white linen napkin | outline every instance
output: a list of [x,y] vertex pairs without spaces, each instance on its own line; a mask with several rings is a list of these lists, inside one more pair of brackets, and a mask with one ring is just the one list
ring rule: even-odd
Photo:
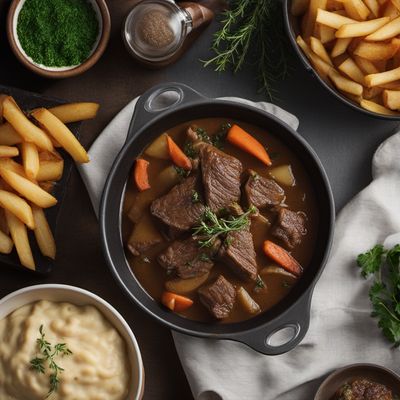
[[[360,276],[359,270],[355,265],[355,257],[379,242],[389,247],[400,242],[400,164],[397,159],[400,152],[400,134],[396,134],[381,145],[373,158],[373,181],[342,210],[337,220],[333,249],[330,260],[314,292],[310,328],[303,342],[294,350],[286,354],[273,357],[264,356],[241,344],[234,342],[195,338],[173,332],[178,353],[196,400],[311,400],[323,376],[339,367],[356,362],[372,362],[397,370],[400,358],[399,350],[392,349],[377,327],[376,321],[371,318],[368,296],[368,285]],[[125,107],[105,129],[89,150],[91,163],[78,167],[89,192],[96,214],[106,177],[114,159],[124,142],[132,114],[136,103],[136,98]],[[296,129],[299,123],[294,116],[277,107],[267,103],[255,103],[244,101],[274,114]],[[239,103],[242,99],[228,98]]]

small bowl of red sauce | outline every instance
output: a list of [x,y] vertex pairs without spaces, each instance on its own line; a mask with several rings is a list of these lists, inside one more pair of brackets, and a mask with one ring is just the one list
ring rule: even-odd
[[360,400],[398,400],[400,393],[400,376],[388,368],[373,364],[352,364],[336,371],[329,375],[323,382],[315,395],[314,400],[351,400],[355,399]]

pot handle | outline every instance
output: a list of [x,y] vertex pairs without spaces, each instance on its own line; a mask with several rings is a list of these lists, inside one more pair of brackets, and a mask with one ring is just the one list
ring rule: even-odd
[[247,332],[232,335],[228,338],[247,345],[258,352],[267,355],[279,355],[288,352],[297,346],[304,338],[309,328],[311,299],[313,288],[302,296],[300,300],[289,310],[276,319],[273,324],[265,328],[265,325]]
[[206,99],[203,95],[185,84],[174,82],[169,83],[163,83],[153,87],[140,96],[136,104],[134,113],[130,125],[127,137],[129,139],[141,128],[148,123],[168,112],[179,107],[184,101],[185,105]]

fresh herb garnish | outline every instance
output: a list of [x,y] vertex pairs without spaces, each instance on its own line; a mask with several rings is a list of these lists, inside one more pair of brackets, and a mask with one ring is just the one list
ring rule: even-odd
[[258,275],[257,276],[254,289],[255,292],[258,292],[266,288],[266,284],[265,283],[261,277],[262,276]]
[[52,349],[52,345],[45,339],[45,335],[43,325],[41,325],[39,329],[40,337],[36,341],[37,346],[41,356],[36,357],[30,361],[30,365],[32,369],[39,373],[44,374],[46,369],[46,363],[48,368],[52,371],[49,377],[49,383],[50,387],[46,397],[47,399],[52,393],[57,391],[59,386],[60,380],[59,375],[65,370],[57,364],[55,360],[56,356],[67,356],[72,354],[71,350],[67,346],[65,343],[58,343]]
[[203,128],[197,127],[196,130],[197,135],[199,139],[200,139],[204,142],[211,144],[211,140],[210,137],[207,132]]
[[249,216],[257,211],[255,207],[251,206],[248,211],[237,217],[232,216],[220,218],[207,207],[198,225],[193,228],[193,236],[198,238],[199,247],[211,247],[217,238],[222,235],[226,235],[230,232],[242,230],[248,226],[250,222],[249,220]]
[[274,91],[272,87],[274,82],[285,77],[288,71],[288,48],[283,27],[283,20],[281,2],[276,0],[232,0],[229,4],[229,9],[222,14],[221,22],[222,28],[215,33],[212,46],[215,56],[205,62],[203,66],[214,65],[216,71],[222,72],[231,69],[236,73],[246,64],[257,65],[260,84],[260,91],[264,91],[272,100]]
[[191,171],[190,170],[186,170],[180,167],[176,166],[174,166],[176,171],[179,176],[179,177],[184,178],[188,177],[189,176]]
[[205,262],[209,262],[211,260],[208,254],[204,253],[200,253],[199,258],[200,261]]
[[200,202],[200,197],[198,192],[194,190],[193,189],[192,196],[192,203],[196,203]]
[[211,141],[213,145],[219,149],[223,149],[223,147],[227,134],[228,130],[232,127],[230,123],[225,123],[221,125],[220,131],[215,134],[211,136]]
[[193,142],[191,141],[187,141],[184,146],[184,152],[188,157],[193,159],[197,157],[198,156],[198,152],[193,146]]
[[378,318],[378,325],[387,339],[393,343],[396,348],[400,345],[400,245],[398,244],[390,250],[386,249],[381,245],[377,245],[367,252],[357,257],[357,263],[361,269],[361,275],[365,278],[374,275],[374,281],[370,289],[369,294],[373,309],[372,316]]

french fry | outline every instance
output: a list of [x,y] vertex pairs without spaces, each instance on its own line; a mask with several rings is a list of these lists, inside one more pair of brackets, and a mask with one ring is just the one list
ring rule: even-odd
[[400,79],[400,67],[397,68],[392,70],[384,71],[384,72],[367,75],[365,78],[366,83],[368,87],[379,86],[395,81]]
[[41,161],[40,164],[39,171],[36,178],[38,182],[45,181],[59,181],[61,178],[63,173],[64,161],[62,160],[51,160],[46,161]]
[[303,51],[314,67],[322,78],[326,80],[328,79],[328,74],[330,69],[332,69],[332,66],[328,64],[324,61],[318,56],[314,53],[311,50],[307,44],[301,36],[298,36],[296,40],[299,46]]
[[54,237],[50,228],[43,210],[39,207],[32,205],[32,209],[35,222],[34,234],[40,250],[43,255],[51,258],[55,260],[56,252],[56,246],[55,242]]
[[366,6],[362,0],[344,0],[343,3],[348,16],[353,19],[360,21],[362,21],[366,20],[370,13],[370,9]]
[[393,57],[396,52],[397,52],[399,48],[399,44],[391,42],[390,43],[376,42],[366,42],[362,41],[357,47],[354,52],[354,54],[360,57],[367,59],[371,61],[378,61],[387,60]]
[[379,85],[380,88],[390,90],[400,90],[400,80],[396,80],[398,81],[395,81]]
[[315,24],[317,25],[317,33],[318,31],[320,41],[324,44],[329,42],[335,39],[335,29],[324,25],[319,24]]
[[326,10],[329,11],[335,11],[344,9],[344,7],[343,2],[342,2],[339,0],[328,0],[326,6]]
[[374,16],[374,17],[378,17],[379,15],[379,11],[380,9],[379,4],[377,0],[363,0],[365,4],[370,10]]
[[336,68],[337,68],[350,56],[346,53],[345,53],[343,54],[342,54],[337,57],[333,58],[333,62]]
[[3,190],[0,190],[0,207],[12,213],[31,229],[34,229],[35,226],[31,208],[27,202],[23,199],[14,193]]
[[314,31],[317,13],[319,9],[323,10],[326,8],[327,0],[310,0],[309,3],[308,12],[307,12],[304,24],[303,30],[303,34],[305,38],[309,38],[311,36]]
[[393,5],[396,9],[400,11],[400,0],[390,0]]
[[382,27],[366,37],[365,40],[370,41],[381,41],[393,38],[394,37],[399,34],[400,34],[400,17],[397,17]]
[[[95,103],[87,102],[80,102],[78,103],[71,103],[50,108],[49,107],[49,111],[64,123],[69,123],[81,121],[95,118],[97,114],[99,108],[99,104]],[[303,2],[308,3],[308,0],[299,0]],[[293,5],[296,1],[291,4]]]
[[328,53],[323,45],[320,40],[312,36],[310,39],[310,44],[312,51],[327,63],[333,66],[333,64]]
[[35,180],[38,174],[39,170],[39,157],[38,150],[35,144],[27,142],[23,142],[21,145],[21,152],[23,165],[26,176],[31,180]]
[[360,37],[369,35],[376,31],[383,26],[387,24],[391,20],[387,17],[384,17],[375,19],[372,20],[359,22],[346,24],[342,25],[338,30],[335,35],[338,39],[339,38]]
[[333,57],[337,57],[342,54],[345,53],[352,40],[352,38],[339,38],[341,39],[337,39],[333,48],[331,52],[331,56]]
[[364,74],[354,61],[350,58],[347,58],[343,63],[338,66],[339,71],[343,73],[356,82],[362,85],[365,85]]
[[392,90],[384,90],[383,95],[383,100],[385,107],[386,107],[392,110],[399,110],[400,108],[400,90],[396,91]]
[[5,145],[9,146],[21,143],[22,139],[20,135],[16,132],[12,125],[7,122],[6,122],[0,125],[0,145]]
[[6,210],[5,212],[6,218],[10,233],[19,257],[21,264],[27,268],[34,270],[36,269],[34,260],[28,238],[27,231],[26,227],[22,221],[21,221],[11,213]]
[[4,180],[8,184],[17,192],[30,201],[38,206],[43,208],[47,208],[55,205],[57,201],[54,197],[42,189],[37,185],[29,180],[6,168],[0,166],[0,175]]
[[376,66],[370,61],[356,55],[354,55],[354,60],[361,70],[366,74],[373,74],[378,73],[380,72]]
[[335,29],[339,29],[342,25],[356,23],[357,21],[353,19],[340,15],[336,13],[327,11],[320,8],[319,8],[317,12],[316,22],[330,27]]
[[12,98],[8,95],[3,102],[3,113],[4,117],[13,127],[24,140],[30,142],[34,143],[40,148],[45,150],[52,151],[53,150],[53,146],[49,138],[45,132],[31,122],[24,114]]
[[13,242],[8,235],[7,235],[2,231],[0,229],[0,253],[4,254],[8,254],[11,253],[14,244],[13,243]]
[[383,106],[372,101],[363,99],[360,103],[361,107],[372,112],[374,112],[378,114],[389,115],[399,115],[399,113],[393,111]]
[[2,167],[12,171],[25,178],[27,178],[25,174],[25,172],[23,166],[12,159],[11,158],[7,158],[1,159],[0,157],[0,167]]
[[15,157],[19,155],[19,151],[17,147],[10,146],[0,145],[0,158],[6,158]]
[[83,147],[77,139],[64,123],[59,120],[58,118],[45,108],[40,108],[42,109],[35,110],[32,114],[35,119],[43,126],[44,126],[51,136],[55,138],[61,145],[72,157],[76,161],[80,163],[84,163],[89,162],[89,157],[87,153]]
[[386,16],[390,18],[391,19],[397,18],[400,14],[399,10],[395,7],[391,1],[387,1],[382,16]]
[[363,91],[363,86],[358,83],[346,78],[340,74],[332,68],[329,72],[328,75],[336,87],[338,89],[345,92],[352,94],[356,96],[361,96]]

